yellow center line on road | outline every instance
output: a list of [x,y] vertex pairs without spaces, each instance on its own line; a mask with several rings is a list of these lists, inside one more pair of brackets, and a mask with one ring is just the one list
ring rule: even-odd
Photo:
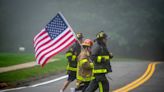
[[124,92],[126,91],[122,91],[125,90],[127,88],[128,88],[134,85],[140,81],[147,76],[148,72],[149,73],[152,66],[152,64],[151,62],[148,66],[147,70],[146,71],[141,77],[134,81],[125,86],[114,91],[112,92]]
[[136,88],[145,82],[149,79],[150,79],[153,74],[154,73],[156,64],[160,63],[158,62],[153,62],[155,63],[150,63],[148,66],[147,70],[145,72],[141,77],[134,81],[130,83],[123,87],[113,91],[114,92],[127,92],[134,89],[135,88]]
[[151,70],[147,76],[142,80],[135,85],[131,87],[126,89],[125,91],[127,92],[134,89],[138,87],[148,80],[150,79],[153,74],[155,70],[155,67],[157,63],[153,63]]

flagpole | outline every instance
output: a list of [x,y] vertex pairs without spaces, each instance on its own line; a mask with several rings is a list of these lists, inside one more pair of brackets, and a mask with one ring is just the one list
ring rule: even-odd
[[[61,12],[58,12],[62,17],[65,21],[69,27],[69,29],[70,27],[73,33],[76,38],[77,41],[80,45],[82,50],[84,50],[84,48],[81,44],[76,35],[74,31],[65,18],[62,14]],[[90,57],[89,56],[90,61],[92,61]]]
[[70,26],[68,22],[65,18],[61,12],[58,12],[62,17],[69,27],[70,29],[71,27],[71,30],[76,38],[77,41],[80,45],[82,49],[84,49],[77,37],[74,31],[71,26]]
[[73,33],[76,38],[77,42],[78,42],[82,49],[84,49],[84,48],[81,44],[78,38],[77,37],[77,36],[73,30],[70,25],[69,25],[72,30]]

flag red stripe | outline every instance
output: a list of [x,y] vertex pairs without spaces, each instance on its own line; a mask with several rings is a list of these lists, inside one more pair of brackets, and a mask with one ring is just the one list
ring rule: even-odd
[[47,58],[42,65],[42,67],[46,64],[49,59],[63,50],[68,47],[74,42],[77,40],[75,39],[72,41],[66,46],[57,52]]
[[46,33],[48,33],[46,31],[42,31],[41,33],[35,36],[36,38],[35,37],[34,42],[41,36]]
[[45,34],[45,30],[43,31],[42,31],[37,35],[35,36],[33,42],[35,48],[36,45],[35,44],[38,38],[43,35]]
[[39,65],[40,63],[40,62],[44,57],[44,56],[58,48],[66,42],[72,37],[74,36],[72,35],[68,38],[55,48],[51,50],[43,55],[42,55],[38,61],[39,61]]
[[[70,30],[67,32],[61,37],[51,45],[48,47],[41,50],[36,56],[37,59],[38,55],[47,49],[51,47],[57,43],[68,34],[70,33]],[[51,41],[52,41],[52,40],[51,39]],[[37,52],[37,51],[36,50],[36,52]]]
[[36,44],[35,47],[43,40],[49,37],[49,35],[46,36],[41,39],[36,43],[34,44]]
[[42,33],[46,30],[44,29],[42,29],[41,32],[40,32],[35,36],[33,41],[37,41],[36,40],[41,34]]
[[51,42],[52,40],[51,39],[47,41],[38,47],[37,47],[35,51],[37,52],[39,48],[40,48],[45,45]]

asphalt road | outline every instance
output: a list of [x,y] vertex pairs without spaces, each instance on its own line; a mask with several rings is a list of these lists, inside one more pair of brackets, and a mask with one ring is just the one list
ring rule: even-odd
[[164,92],[164,63],[161,63],[157,65],[154,73],[151,78],[151,79],[146,82],[141,86],[132,91],[133,92]]
[[[112,79],[113,80],[109,79],[110,85],[110,90],[111,92],[126,85],[135,80],[138,78],[143,75],[147,68],[149,63],[151,62],[147,61],[143,61],[135,60],[129,61],[123,60],[125,61],[113,62],[112,63],[113,72],[110,74],[109,75]],[[62,78],[60,77],[65,75],[66,74],[62,73],[55,76],[52,76],[48,78],[37,81],[31,82],[27,87],[15,89],[9,90],[4,91],[6,92],[59,92],[59,91],[63,84],[66,79],[67,78]],[[131,91],[132,92],[164,92],[164,87],[163,89],[164,81],[164,64],[162,63],[161,63],[157,65],[155,71],[153,75],[150,79],[140,86]],[[42,83],[47,81],[57,79],[55,78],[60,78],[62,79],[56,80],[47,84],[42,85],[38,84],[41,86],[34,86],[35,84]],[[70,88],[73,87],[75,87],[75,82],[71,83],[65,92],[70,92]],[[1,90],[0,92],[5,92]]]

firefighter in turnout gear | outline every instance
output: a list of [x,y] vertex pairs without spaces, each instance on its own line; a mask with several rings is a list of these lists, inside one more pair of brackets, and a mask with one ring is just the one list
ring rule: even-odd
[[[70,83],[76,79],[77,65],[77,58],[81,51],[81,45],[80,45],[82,43],[83,39],[83,34],[81,33],[77,33],[76,35],[78,40],[80,41],[78,42],[78,41],[74,43],[69,49],[66,53],[66,57],[68,61],[68,64],[66,70],[67,70],[68,78],[66,82],[65,82],[63,87],[60,91],[60,92],[64,92],[64,91]],[[79,43],[80,42],[80,44]]]
[[95,92],[96,89],[99,88],[99,92],[109,92],[109,83],[106,77],[106,74],[110,72],[112,72],[110,61],[110,60],[113,56],[112,55],[107,48],[107,45],[106,45],[108,37],[103,31],[102,31],[98,33],[96,37],[95,43],[92,50],[92,59],[94,63],[94,69],[93,71],[95,79],[91,81],[85,92]]
[[86,39],[82,44],[83,48],[79,56],[78,57],[77,73],[77,80],[76,87],[77,85],[76,91],[81,90],[82,90],[82,92],[86,91],[85,90],[88,86],[90,82],[93,78],[93,72],[92,74],[93,70],[93,64],[90,58],[91,52],[91,48],[93,44],[93,43],[90,39]]

